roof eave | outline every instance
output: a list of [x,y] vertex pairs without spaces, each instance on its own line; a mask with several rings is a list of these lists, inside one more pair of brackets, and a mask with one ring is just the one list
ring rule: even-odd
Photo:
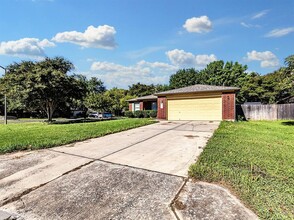
[[170,95],[185,94],[201,93],[210,92],[235,92],[240,90],[240,88],[236,88],[234,89],[220,90],[216,90],[200,91],[190,91],[186,92],[188,91],[173,93],[162,93],[164,94],[159,93],[153,94],[156,96],[163,96]]
[[131,102],[146,101],[152,101],[157,100],[157,97],[153,97],[155,98],[141,98],[143,99],[137,98],[128,100],[126,101]]

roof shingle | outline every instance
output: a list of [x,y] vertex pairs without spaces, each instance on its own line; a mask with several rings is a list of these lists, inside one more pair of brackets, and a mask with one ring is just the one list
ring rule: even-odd
[[145,96],[134,98],[126,101],[132,102],[133,101],[150,100],[156,100],[157,98],[157,96],[153,95],[147,95],[149,96]]
[[173,94],[189,93],[206,92],[226,91],[237,91],[241,89],[237,87],[218,86],[206,85],[196,84],[191,86],[180,88],[166,91],[157,93],[155,95],[157,96]]

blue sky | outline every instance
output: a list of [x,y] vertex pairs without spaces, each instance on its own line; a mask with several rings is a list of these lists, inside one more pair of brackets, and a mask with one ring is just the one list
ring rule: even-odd
[[62,56],[70,60],[76,67],[75,72],[89,76],[96,76],[106,83],[107,88],[117,87],[126,88],[133,83],[160,84],[168,83],[169,76],[174,73],[180,68],[191,68],[202,69],[210,62],[215,60],[236,61],[248,65],[248,71],[256,71],[262,74],[269,73],[283,65],[284,58],[294,53],[294,0],[257,0],[253,1],[245,0],[155,0],[1,0],[0,27],[0,65],[4,66],[23,60],[40,60],[45,57]]

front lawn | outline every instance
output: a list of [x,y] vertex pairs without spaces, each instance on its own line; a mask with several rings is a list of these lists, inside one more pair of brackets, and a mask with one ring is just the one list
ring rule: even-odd
[[252,121],[250,122],[222,122],[219,128],[214,135],[209,141],[198,161],[190,167],[190,175],[198,180],[213,182],[217,182],[228,187],[236,193],[239,197],[249,208],[253,209],[261,219],[294,219],[294,121]]
[[0,153],[5,153],[19,150],[36,149],[44,148],[66,144],[76,141],[79,141],[91,138],[98,137],[109,134],[125,130],[150,124],[154,123],[154,120],[146,119],[124,119],[120,120],[116,120],[74,124],[50,124],[39,122],[33,123],[11,124],[6,125],[0,124]]

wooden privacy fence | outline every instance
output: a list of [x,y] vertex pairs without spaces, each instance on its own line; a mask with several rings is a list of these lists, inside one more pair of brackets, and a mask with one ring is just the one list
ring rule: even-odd
[[247,120],[273,120],[290,119],[294,119],[294,103],[292,104],[272,104],[264,105],[260,104],[256,105],[247,105],[245,104],[241,105],[237,105],[237,118],[239,117],[243,117]]

